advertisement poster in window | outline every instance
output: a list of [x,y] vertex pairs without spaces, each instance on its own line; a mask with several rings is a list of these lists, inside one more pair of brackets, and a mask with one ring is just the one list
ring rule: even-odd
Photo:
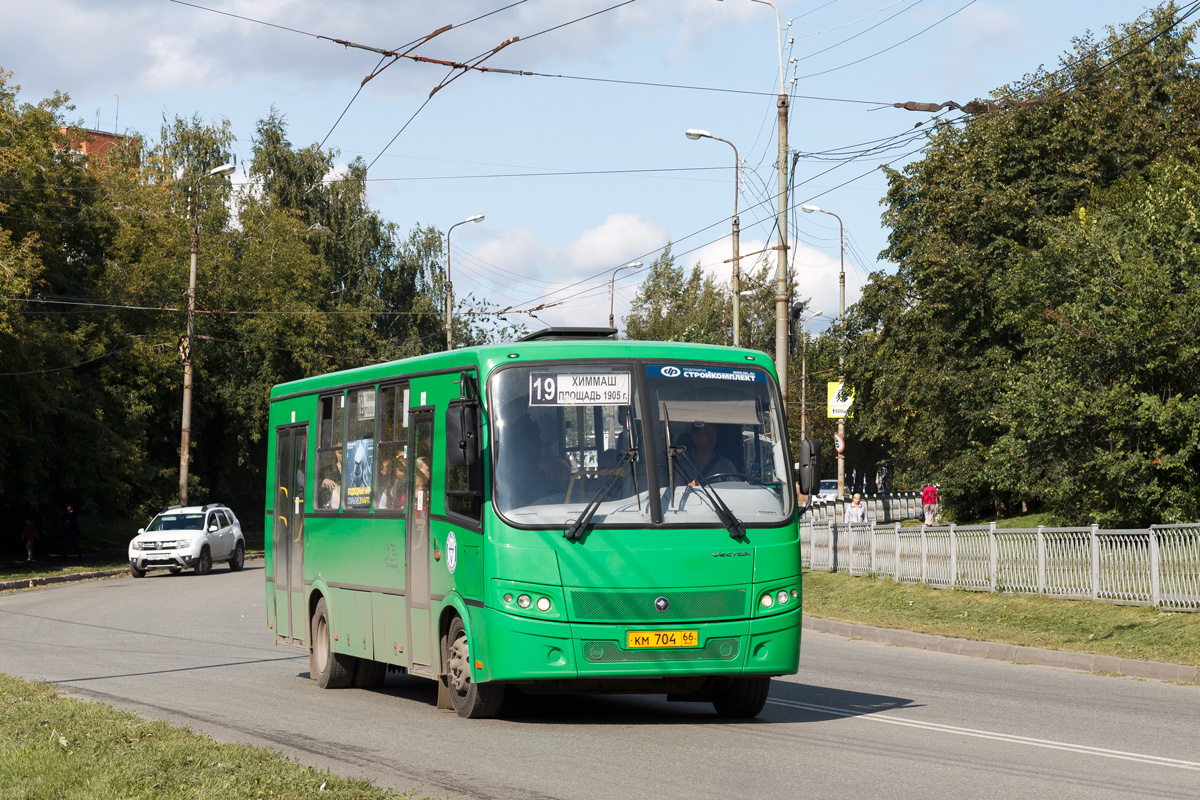
[[369,438],[352,441],[347,444],[347,484],[345,508],[368,508],[371,502],[371,484],[373,471],[374,439]]

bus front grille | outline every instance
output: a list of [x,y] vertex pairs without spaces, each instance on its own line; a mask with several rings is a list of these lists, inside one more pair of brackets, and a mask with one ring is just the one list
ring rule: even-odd
[[[623,592],[577,591],[570,593],[574,620],[593,622],[639,622],[654,623],[681,620],[714,620],[743,618],[748,615],[746,588],[700,591],[657,591]],[[666,609],[660,609],[655,603],[660,600],[666,600]]]
[[584,641],[583,646],[584,658],[591,663],[689,661],[710,660],[730,661],[737,658],[740,650],[739,641],[734,637],[708,640],[703,648],[641,649],[625,650],[616,641]]

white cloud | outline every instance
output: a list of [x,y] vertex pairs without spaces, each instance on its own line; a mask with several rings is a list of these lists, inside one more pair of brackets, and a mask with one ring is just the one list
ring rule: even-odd
[[[412,49],[414,55],[461,62],[470,60],[514,36],[522,38],[486,61],[488,66],[529,69],[557,68],[613,52],[613,44],[654,37],[682,25],[681,42],[712,28],[723,14],[715,2],[650,2],[624,7],[539,36],[534,35],[605,8],[604,4],[529,3],[489,16],[498,5],[490,0],[461,0],[433,3],[398,3],[379,0],[340,0],[334,3],[309,0],[239,0],[210,4],[217,12],[181,4],[135,0],[107,0],[103,5],[75,0],[42,0],[36,3],[9,3],[0,35],[0,52],[5,53],[5,66],[27,72],[37,63],[37,74],[17,74],[41,96],[56,88],[80,94],[106,93],[117,87],[128,93],[186,87],[235,88],[257,80],[275,84],[281,90],[304,84],[314,90],[331,87],[354,87],[381,62],[380,54],[339,44],[334,39],[375,48],[405,50],[448,23],[455,26]],[[423,95],[448,73],[445,67],[405,60],[391,66],[369,84],[368,92],[383,97]]]
[[[670,238],[665,225],[625,213],[610,214],[600,225],[581,231],[576,239],[565,244],[539,241],[531,229],[514,229],[495,234],[472,247],[470,240],[455,231],[453,268],[456,294],[462,296],[469,292],[504,307],[529,308],[543,303],[556,305],[536,314],[541,321],[558,326],[605,326],[608,320],[610,279],[614,270],[638,258],[648,267],[659,247]],[[620,303],[628,304],[640,282],[637,269],[619,272],[615,289]],[[479,231],[480,238],[489,235],[487,231]],[[518,314],[513,321],[528,319]]]
[[[811,298],[808,315],[820,310],[825,315],[811,323],[812,330],[821,330],[840,314],[840,289],[839,276],[842,266],[838,256],[799,244],[796,249],[792,263],[797,295],[800,299]],[[864,284],[863,274],[866,270],[860,270],[848,254],[845,263],[846,289],[846,308],[853,305],[861,295]]]

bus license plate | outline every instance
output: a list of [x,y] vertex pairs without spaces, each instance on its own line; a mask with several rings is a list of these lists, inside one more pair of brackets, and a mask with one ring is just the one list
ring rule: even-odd
[[698,647],[698,630],[667,630],[665,631],[627,631],[627,648],[660,648],[683,647]]

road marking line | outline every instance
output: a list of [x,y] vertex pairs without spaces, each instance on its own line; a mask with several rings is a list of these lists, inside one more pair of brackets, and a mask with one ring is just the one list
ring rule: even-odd
[[1200,762],[1195,762],[1093,747],[1065,742],[1061,742],[921,721],[904,719],[877,713],[866,713],[807,703],[769,698],[768,703],[843,717],[860,719],[928,730],[1007,742],[1029,746],[1058,750],[1196,771],[1200,771]]

